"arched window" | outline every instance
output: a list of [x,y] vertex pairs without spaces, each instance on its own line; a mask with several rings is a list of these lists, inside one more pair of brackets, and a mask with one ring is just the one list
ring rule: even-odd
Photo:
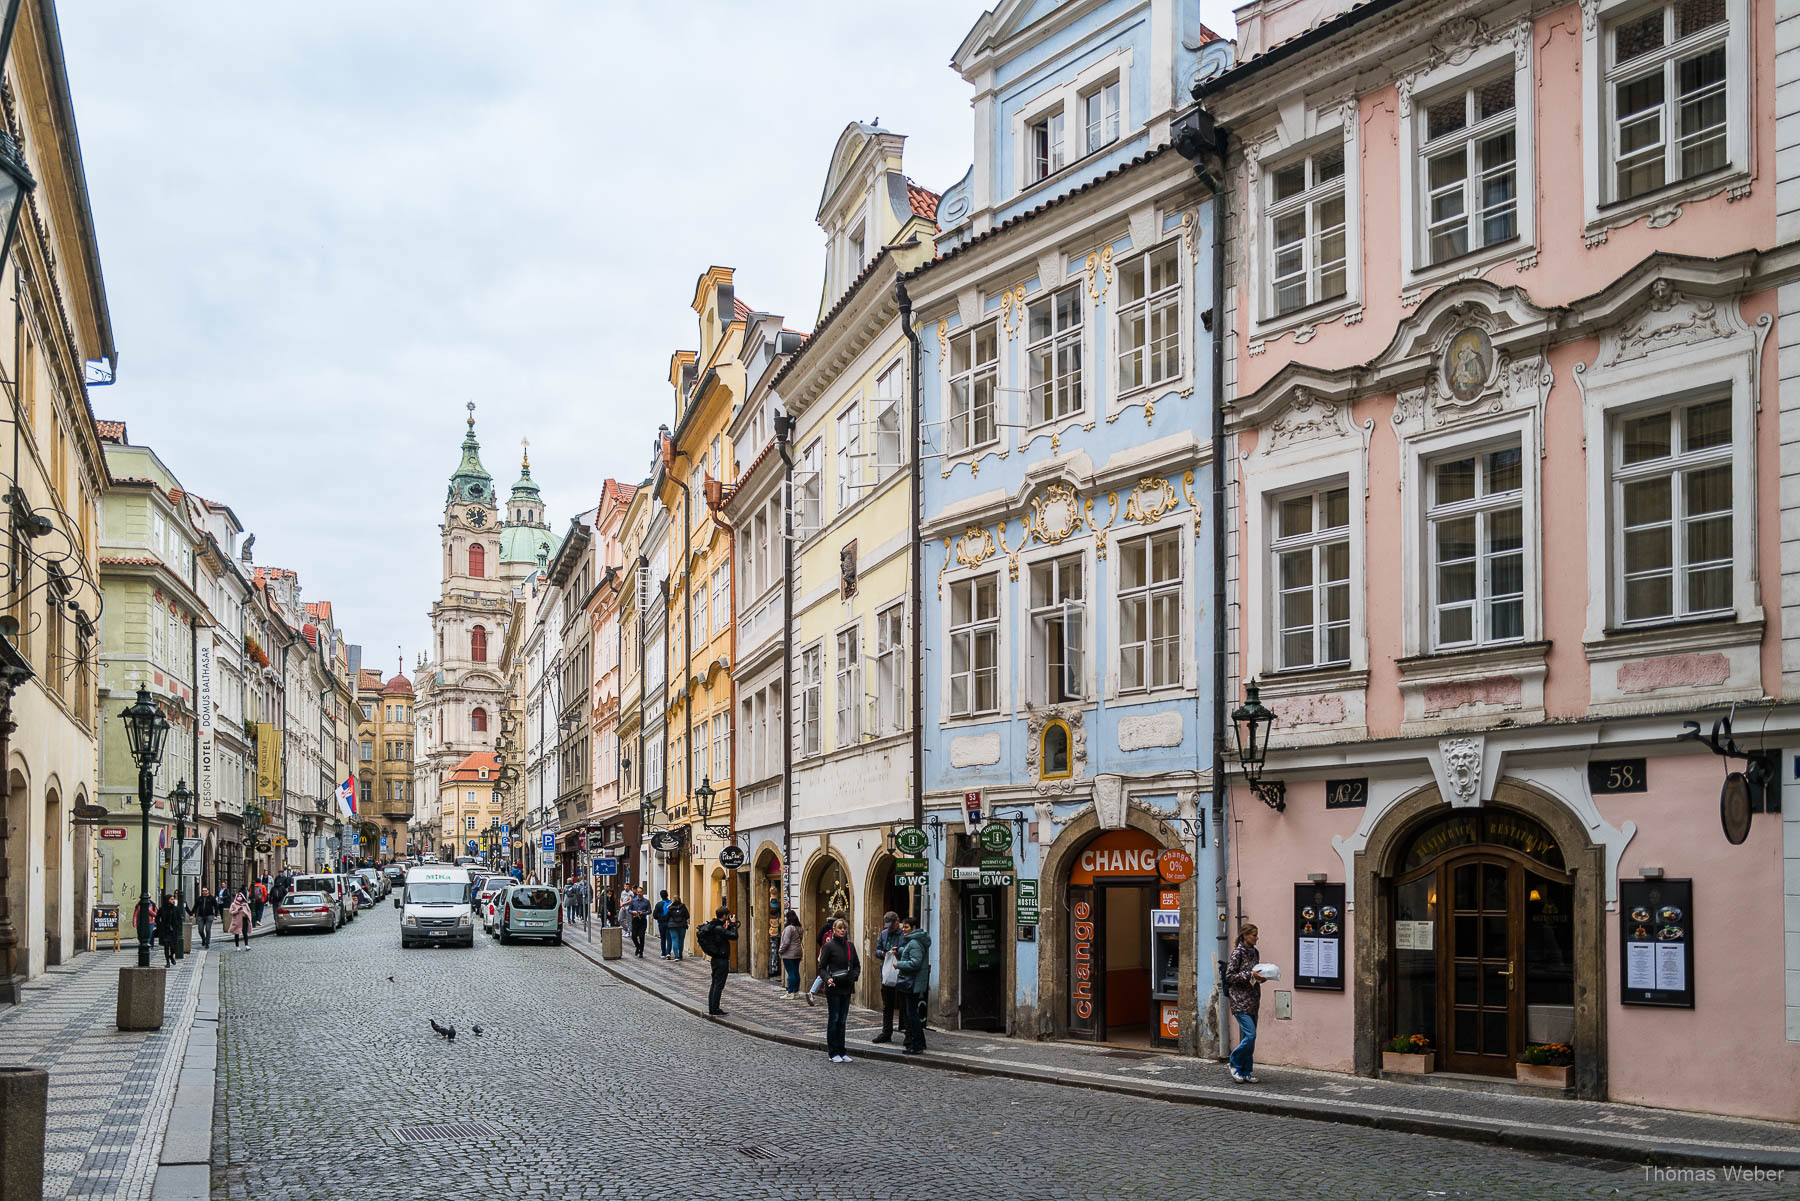
[[471,631],[470,638],[470,654],[472,659],[477,662],[486,662],[488,638],[485,626],[476,625]]
[[483,544],[476,543],[470,546],[468,553],[468,575],[479,579],[485,575],[485,548]]
[[476,733],[485,733],[488,728],[488,716],[485,708],[477,707],[471,715],[471,723],[472,731]]

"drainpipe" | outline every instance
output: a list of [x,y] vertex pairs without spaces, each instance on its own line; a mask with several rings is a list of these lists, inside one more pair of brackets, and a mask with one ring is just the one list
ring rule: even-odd
[[[896,295],[902,328],[909,345],[909,414],[911,456],[910,487],[910,614],[912,649],[910,668],[910,703],[912,768],[911,775],[912,824],[921,830],[924,825],[923,794],[923,661],[920,645],[922,613],[923,540],[922,531],[922,461],[919,451],[922,428],[919,334],[912,322],[912,303],[902,280],[896,280]],[[913,907],[915,917],[924,922],[928,916],[920,911],[929,900],[929,888],[915,888]]]
[[795,908],[796,897],[791,848],[791,834],[793,803],[792,688],[792,652],[794,568],[793,555],[793,462],[791,447],[794,419],[783,408],[775,413],[773,423],[776,447],[783,463],[783,556],[784,588],[783,602],[782,715],[782,856],[784,911]]
[[[684,694],[684,752],[687,758],[689,797],[693,795],[694,785],[691,779],[691,769],[693,761],[693,707],[695,698],[690,688],[693,649],[691,617],[693,585],[691,557],[691,489],[677,478],[673,481],[683,494],[682,518],[683,524],[683,603],[684,669],[682,687]],[[701,892],[695,892],[692,899],[704,909]],[[665,654],[673,640],[665,636]],[[689,869],[694,867],[690,841]],[[668,776],[669,765],[665,756],[665,780]],[[682,451],[680,456],[692,462],[691,456]]]

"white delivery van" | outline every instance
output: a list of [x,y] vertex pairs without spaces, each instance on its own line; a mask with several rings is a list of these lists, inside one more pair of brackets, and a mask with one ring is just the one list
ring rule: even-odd
[[432,943],[444,943],[472,947],[474,928],[471,881],[468,871],[459,867],[438,865],[412,867],[407,874],[402,898],[401,941],[403,948]]

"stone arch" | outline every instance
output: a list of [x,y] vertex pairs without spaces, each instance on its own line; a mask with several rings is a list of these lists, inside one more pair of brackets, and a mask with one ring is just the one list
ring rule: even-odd
[[[895,857],[890,847],[885,844],[875,849],[863,880],[863,912],[860,925],[861,945],[872,952],[883,925],[884,914],[891,910],[903,918],[910,916],[919,921],[917,914],[911,914],[910,889],[896,889],[893,884]],[[882,1003],[879,975],[879,965],[871,962],[865,965],[862,988],[864,1002],[879,1010]]]
[[65,809],[60,781],[53,772],[44,794],[43,853],[43,928],[46,966],[60,964],[65,959],[61,931],[63,910],[62,897],[64,866],[64,839]]
[[[1486,805],[1517,811],[1541,824],[1557,839],[1566,867],[1574,880],[1576,986],[1574,1028],[1575,1062],[1570,1078],[1579,1099],[1600,1100],[1606,1097],[1606,849],[1593,841],[1573,806],[1543,786],[1503,776]],[[1393,1002],[1387,962],[1387,934],[1393,918],[1391,896],[1383,886],[1413,832],[1449,808],[1432,783],[1396,801],[1373,824],[1363,848],[1354,853],[1353,868],[1357,900],[1352,917],[1356,1072],[1376,1076],[1380,1061],[1379,1046]]]
[[[1057,1038],[1068,1037],[1069,919],[1066,911],[1068,878],[1081,850],[1105,832],[1095,811],[1091,809],[1071,819],[1045,853],[1040,875],[1048,894],[1040,901],[1037,1037]],[[1204,1023],[1210,1016],[1198,1010],[1198,966],[1184,966],[1181,974],[1178,1004],[1181,1021],[1179,1051],[1187,1055],[1197,1054],[1201,1045],[1195,1019]],[[1165,849],[1178,849],[1183,845],[1178,829],[1127,802],[1124,813],[1125,827],[1148,834]],[[1184,933],[1200,930],[1194,877],[1179,886],[1181,917]],[[1182,955],[1187,958],[1198,944],[1191,935],[1182,939]]]
[[0,817],[8,825],[4,860],[0,862],[0,885],[7,899],[12,929],[17,942],[10,950],[11,963],[5,962],[6,949],[0,948],[0,971],[18,975],[28,974],[30,933],[26,920],[28,910],[30,853],[27,844],[30,828],[28,819],[31,791],[29,774],[22,756],[14,753],[12,767],[8,774],[8,787]]
[[828,872],[835,867],[843,883],[848,902],[845,907],[852,937],[857,936],[856,899],[852,884],[854,877],[847,861],[837,849],[827,845],[815,852],[809,859],[801,877],[799,913],[807,939],[802,968],[803,973],[819,940],[824,920],[830,916],[830,910],[821,910],[819,892]]

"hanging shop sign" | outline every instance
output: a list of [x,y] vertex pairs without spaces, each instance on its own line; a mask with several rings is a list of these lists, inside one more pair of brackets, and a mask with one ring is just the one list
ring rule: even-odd
[[1691,879],[1620,880],[1621,1004],[1694,1009],[1693,938],[1693,887]]
[[275,836],[268,840],[271,847],[286,847],[291,845],[290,840],[284,835]]
[[1037,926],[1040,921],[1039,898],[1039,881],[1034,878],[1021,878],[1016,881],[1017,890],[1015,898],[1015,916],[1017,923],[1023,926]]
[[1345,889],[1343,884],[1309,882],[1295,885],[1295,927],[1296,947],[1294,987],[1300,989],[1344,990],[1343,960]]
[[1157,861],[1158,873],[1163,881],[1174,884],[1179,884],[1192,878],[1194,867],[1192,856],[1185,850],[1177,848],[1161,851]]
[[650,837],[650,843],[653,849],[661,853],[668,854],[678,852],[683,846],[686,827],[677,827],[669,829],[657,831]]
[[721,867],[730,870],[735,870],[741,866],[745,859],[744,851],[734,844],[721,848],[718,855],[718,861]]
[[257,723],[255,740],[257,759],[257,797],[262,798],[272,798],[278,795],[281,781],[281,732],[270,723]]
[[119,840],[127,837],[127,829],[120,827],[102,827],[99,831],[99,838],[106,840]]
[[1721,825],[1727,841],[1732,845],[1741,845],[1747,838],[1750,830],[1752,810],[1749,782],[1744,773],[1733,772],[1727,775],[1721,789],[1720,800]]
[[978,843],[984,851],[991,855],[1003,855],[1009,857],[1013,846],[1013,837],[1010,825],[1005,822],[998,821],[982,827],[978,837]]
[[928,837],[922,829],[912,826],[905,826],[896,831],[894,835],[894,844],[897,850],[908,856],[921,856],[928,845]]
[[901,857],[894,860],[894,882],[896,887],[922,887],[928,885],[928,863],[923,857]]
[[1078,885],[1092,884],[1098,879],[1143,878],[1155,879],[1158,874],[1158,858],[1164,848],[1151,835],[1139,830],[1127,829],[1110,831],[1097,838],[1082,851],[1070,873],[1070,883]]

